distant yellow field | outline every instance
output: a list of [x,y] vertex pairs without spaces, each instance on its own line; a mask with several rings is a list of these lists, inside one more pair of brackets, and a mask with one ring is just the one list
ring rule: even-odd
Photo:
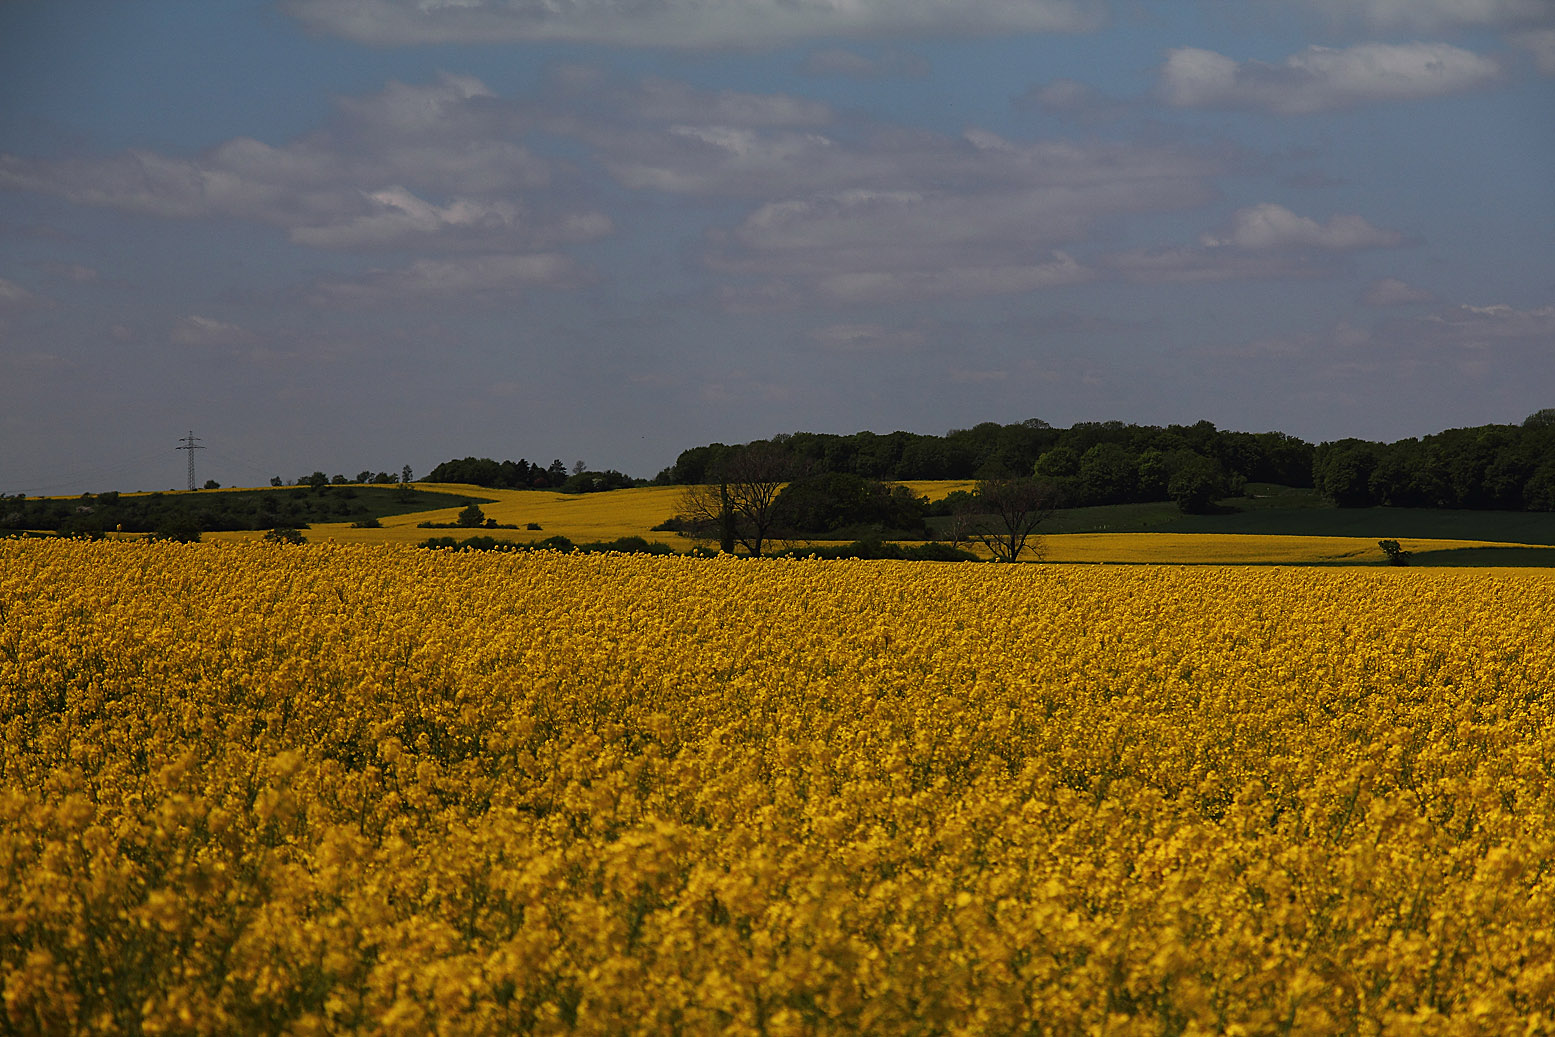
[[[418,528],[421,522],[453,523],[461,506],[384,518],[380,529],[353,529],[349,523],[314,524],[305,534],[309,540],[359,544],[418,543],[430,537],[488,535],[524,543],[560,534],[576,542],[607,541],[633,535],[664,541],[685,549],[692,543],[671,533],[654,533],[651,528],[674,515],[683,487],[644,487],[592,494],[565,494],[552,491],[489,489],[471,485],[416,483],[418,489],[468,496],[472,500],[491,500],[479,505],[487,517],[505,525],[517,525],[517,529],[478,530]],[[258,539],[262,533],[210,533],[206,539],[220,540]],[[542,527],[538,532],[525,527],[532,521]]]
[[[460,506],[385,518],[381,529],[353,529],[348,523],[316,524],[305,532],[310,542],[328,541],[349,544],[417,544],[431,537],[487,535],[506,540],[531,542],[559,535],[577,543],[609,541],[634,535],[665,543],[679,551],[689,550],[695,542],[671,532],[655,532],[652,528],[674,515],[684,487],[646,487],[579,495],[539,490],[499,490],[468,485],[418,483],[417,488],[493,501],[479,505],[487,517],[517,529],[420,529],[420,522],[453,523]],[[1075,533],[1037,537],[1041,560],[1058,563],[1268,564],[1320,564],[1375,563],[1384,560],[1375,538],[1193,533]],[[956,490],[969,490],[976,484],[971,481],[920,481],[905,483],[915,493],[937,500]],[[1470,547],[1501,546],[1482,541],[1432,540],[1401,540],[1404,549],[1414,552]],[[209,540],[254,540],[263,534],[252,532],[206,534]],[[969,547],[983,558],[989,553],[979,545]],[[540,530],[527,529],[529,522],[538,523]]]

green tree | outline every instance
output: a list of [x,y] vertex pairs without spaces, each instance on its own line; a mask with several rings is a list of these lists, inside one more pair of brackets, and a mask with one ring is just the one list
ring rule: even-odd
[[1207,512],[1212,504],[1222,493],[1224,485],[1224,473],[1216,462],[1194,453],[1180,464],[1168,482],[1168,494],[1177,503],[1179,510],[1186,514],[1202,514]]
[[1316,489],[1342,507],[1363,507],[1372,503],[1370,492],[1370,477],[1377,465],[1379,448],[1377,444],[1355,439],[1346,439],[1335,442],[1319,444],[1314,454],[1314,481]]
[[456,524],[461,527],[470,528],[480,526],[486,521],[486,517],[480,507],[476,503],[472,502],[457,514]]
[[878,532],[893,530],[914,533],[923,532],[927,500],[913,495],[905,486],[887,484],[882,481],[848,473],[826,472],[791,480],[780,492],[776,506],[778,527],[799,536],[829,534],[839,530],[872,527]]
[[1131,501],[1135,496],[1138,474],[1137,460],[1124,446],[1111,442],[1102,442],[1090,447],[1080,458],[1075,482],[1082,501],[1088,504],[1116,504]]
[[1080,465],[1080,455],[1071,447],[1059,445],[1043,453],[1037,460],[1034,467],[1034,474],[1049,479],[1060,479],[1073,477],[1078,474]]
[[1148,448],[1140,452],[1137,461],[1137,490],[1139,499],[1146,501],[1158,501],[1169,497],[1169,484],[1172,472],[1172,464],[1167,454],[1157,448]]
[[1408,565],[1411,552],[1404,550],[1396,539],[1386,539],[1379,541],[1379,545],[1391,565],[1398,566]]

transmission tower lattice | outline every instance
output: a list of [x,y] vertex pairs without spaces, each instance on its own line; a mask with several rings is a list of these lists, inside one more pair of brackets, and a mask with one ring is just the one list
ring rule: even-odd
[[197,490],[195,468],[195,450],[206,448],[199,444],[199,437],[195,437],[191,429],[186,437],[180,440],[181,445],[175,449],[188,451],[188,490]]

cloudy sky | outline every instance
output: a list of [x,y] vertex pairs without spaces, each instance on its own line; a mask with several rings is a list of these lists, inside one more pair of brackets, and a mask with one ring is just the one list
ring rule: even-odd
[[241,486],[313,472],[415,469],[465,455],[573,461],[650,477],[687,446],[798,431],[943,431],[991,420],[1214,422],[1222,428],[1390,440],[1470,424],[1514,421],[1555,402],[1555,2],[1546,0],[598,0],[0,0],[0,492],[34,494],[183,486],[185,432],[202,437],[198,475]]

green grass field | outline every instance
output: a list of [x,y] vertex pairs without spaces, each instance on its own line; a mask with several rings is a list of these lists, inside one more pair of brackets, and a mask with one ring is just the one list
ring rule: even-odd
[[1555,513],[1393,508],[1341,509],[1330,505],[1313,491],[1259,485],[1252,488],[1254,496],[1224,500],[1219,513],[1207,515],[1184,515],[1170,502],[1134,504],[1060,510],[1043,527],[1043,533],[1123,533],[1146,532],[1201,533],[1475,541],[1527,545],[1555,545]]

